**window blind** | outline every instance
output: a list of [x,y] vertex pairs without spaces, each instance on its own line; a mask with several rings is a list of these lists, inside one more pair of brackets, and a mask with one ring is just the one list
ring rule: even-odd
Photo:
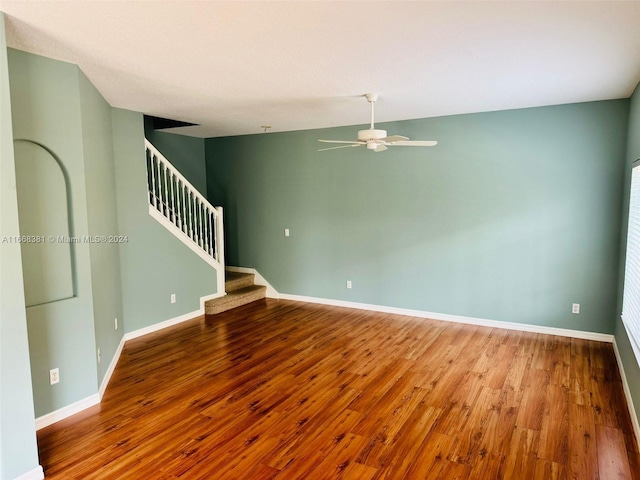
[[627,332],[638,363],[640,366],[640,158],[633,163],[632,174],[628,226],[623,298],[622,319]]

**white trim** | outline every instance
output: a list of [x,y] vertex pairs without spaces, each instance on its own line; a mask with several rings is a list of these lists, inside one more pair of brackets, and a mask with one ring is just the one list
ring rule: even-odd
[[45,478],[43,469],[41,465],[37,465],[39,466],[15,478],[14,480],[42,480]]
[[561,328],[491,320],[487,319],[454,315],[377,305],[313,297],[285,294],[281,293],[278,298],[282,299],[359,309],[424,318],[496,328],[506,329],[584,339],[613,343],[614,335]]
[[218,293],[210,295],[206,297],[201,297],[201,306],[204,313],[204,301],[213,299],[221,297],[226,295],[225,288],[225,268],[220,268],[216,270],[216,283],[217,283],[216,287]]
[[218,292],[225,293],[224,281],[225,283],[225,271],[224,267],[225,263],[225,255],[224,248],[225,244],[224,237],[223,214],[223,208],[220,206],[213,208],[217,211],[218,219],[215,223],[215,244],[217,260],[221,268],[216,268],[217,274],[217,288]]
[[224,269],[222,265],[212,257],[206,253],[203,249],[170,221],[152,205],[148,205],[148,209],[150,216],[151,216],[168,230],[178,239],[204,260],[212,267],[218,271],[223,271]]
[[636,338],[631,328],[630,320],[625,318],[624,311],[620,317],[624,328],[636,360],[639,367],[640,365],[640,345],[637,343]]
[[101,402],[109,382],[117,364],[125,344],[124,334],[120,342],[106,371],[100,386],[98,393]]
[[617,345],[617,343],[614,336],[613,346],[620,374],[630,416],[637,442],[640,444],[640,425],[633,402],[633,401],[622,361]]
[[126,333],[123,338],[126,341],[158,331],[178,324],[195,318],[204,314],[203,308],[190,312],[146,327]]
[[78,413],[84,410],[100,403],[100,398],[98,392],[83,399],[61,408],[52,412],[39,417],[35,419],[36,426],[36,430],[39,430]]
[[267,298],[271,298],[275,299],[282,298],[278,292],[269,283],[256,269],[252,268],[230,266],[226,266],[225,269],[234,272],[255,274],[254,283],[256,285],[265,286],[267,287],[266,294]]

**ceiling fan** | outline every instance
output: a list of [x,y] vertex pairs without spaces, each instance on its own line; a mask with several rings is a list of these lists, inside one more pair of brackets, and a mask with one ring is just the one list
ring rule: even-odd
[[376,152],[381,152],[388,149],[389,146],[422,146],[424,147],[437,145],[437,141],[412,141],[407,137],[397,135],[387,136],[387,130],[375,129],[374,120],[374,103],[378,98],[378,94],[372,93],[368,93],[364,95],[371,106],[371,121],[370,128],[365,130],[358,131],[358,139],[354,141],[332,140],[319,140],[320,142],[346,144],[339,146],[320,149],[317,151],[324,151],[336,149],[364,146],[369,150]]

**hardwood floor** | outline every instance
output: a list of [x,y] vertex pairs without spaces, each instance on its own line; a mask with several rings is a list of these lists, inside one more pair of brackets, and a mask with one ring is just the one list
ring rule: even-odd
[[448,323],[380,313],[286,301],[265,300],[211,318],[200,318],[127,342],[102,404],[38,432],[41,461],[48,479],[358,479],[640,479],[640,460],[612,347],[606,343]]

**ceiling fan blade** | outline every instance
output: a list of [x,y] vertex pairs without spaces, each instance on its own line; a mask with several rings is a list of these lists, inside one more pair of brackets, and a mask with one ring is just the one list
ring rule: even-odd
[[400,141],[392,143],[393,146],[424,146],[422,147],[429,146],[433,146],[437,145],[438,141]]
[[397,135],[393,135],[380,139],[380,140],[386,143],[394,143],[400,141],[406,141],[410,139],[407,137]]
[[376,153],[384,151],[388,149],[384,144],[379,144],[373,151]]
[[359,144],[357,145],[361,144],[358,140],[354,141],[349,141],[331,140],[318,140],[318,141],[326,143],[338,143]]
[[325,148],[317,150],[319,151],[324,151],[338,149],[354,147],[362,146],[359,144],[352,144],[350,145],[344,145],[333,147]]

